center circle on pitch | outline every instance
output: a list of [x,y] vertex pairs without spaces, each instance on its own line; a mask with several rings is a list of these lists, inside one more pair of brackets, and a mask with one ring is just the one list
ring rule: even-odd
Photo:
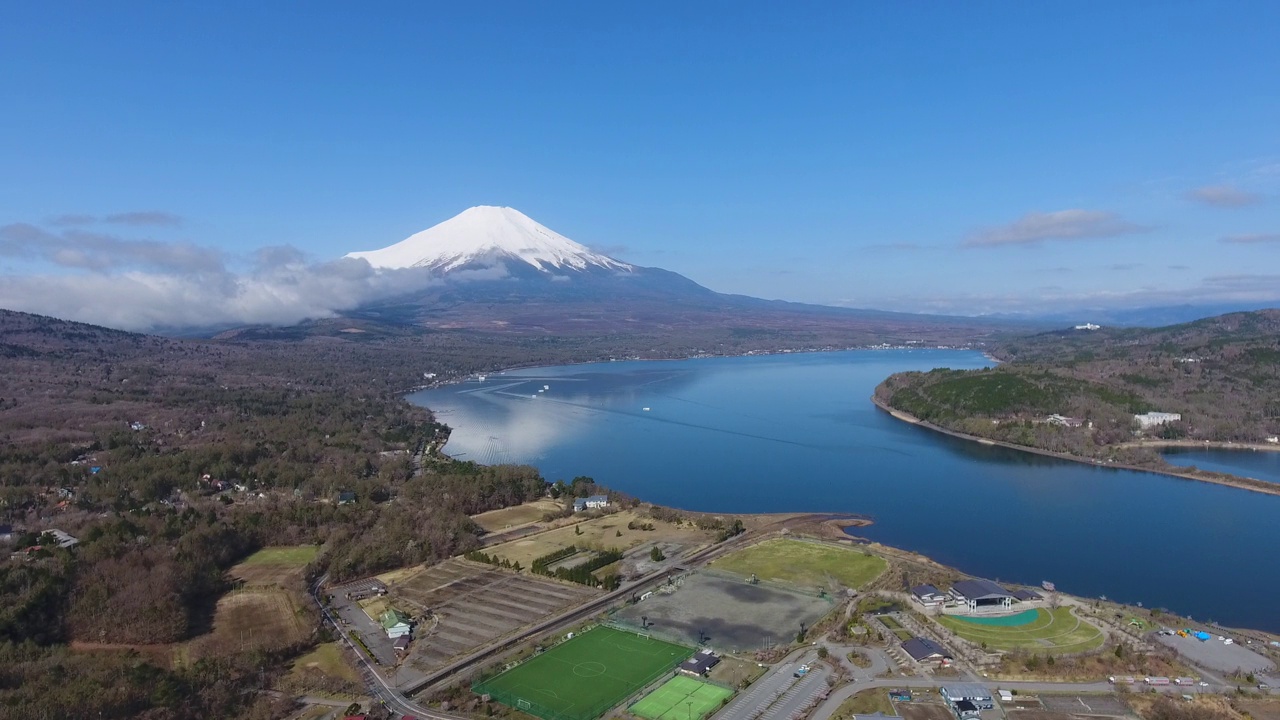
[[573,669],[574,674],[581,677],[596,677],[604,674],[607,668],[602,663],[591,661],[576,664]]

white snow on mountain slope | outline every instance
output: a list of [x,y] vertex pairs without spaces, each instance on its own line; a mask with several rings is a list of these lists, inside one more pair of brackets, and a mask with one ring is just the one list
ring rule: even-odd
[[552,269],[569,270],[586,270],[594,267],[618,271],[632,271],[632,266],[598,253],[543,226],[517,210],[508,207],[478,206],[464,211],[456,216],[393,245],[378,250],[349,253],[346,257],[364,259],[374,267],[392,269],[419,267],[445,273],[458,268],[496,265],[507,259],[522,261],[541,271],[551,273]]

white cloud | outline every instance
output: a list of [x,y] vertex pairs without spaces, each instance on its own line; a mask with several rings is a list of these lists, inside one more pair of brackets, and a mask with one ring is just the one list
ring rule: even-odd
[[1125,220],[1115,213],[1093,210],[1070,209],[1046,213],[1032,212],[1009,224],[985,228],[970,235],[963,244],[968,247],[995,247],[1011,245],[1034,245],[1050,240],[1075,240],[1104,238],[1144,232],[1150,229]]
[[1262,196],[1251,192],[1245,191],[1231,185],[1216,185],[1197,188],[1188,193],[1188,199],[1207,205],[1223,208],[1234,208],[1245,207],[1258,204],[1262,201]]
[[369,302],[423,289],[435,281],[425,269],[376,271],[364,260],[348,259],[319,263],[308,262],[301,251],[289,246],[261,248],[240,271],[227,266],[233,259],[218,250],[184,242],[163,242],[69,229],[53,232],[23,222],[0,227],[0,255],[43,264],[49,269],[38,274],[0,276],[0,307],[49,315],[130,330],[221,326],[231,324],[292,324],[305,319],[327,317]]

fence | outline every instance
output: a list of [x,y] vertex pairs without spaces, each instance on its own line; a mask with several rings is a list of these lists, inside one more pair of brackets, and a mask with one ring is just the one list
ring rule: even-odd
[[559,712],[537,702],[500,689],[488,687],[485,682],[472,686],[472,691],[479,695],[487,695],[493,700],[544,720],[596,720],[617,703],[610,701],[603,701],[595,706],[569,712]]

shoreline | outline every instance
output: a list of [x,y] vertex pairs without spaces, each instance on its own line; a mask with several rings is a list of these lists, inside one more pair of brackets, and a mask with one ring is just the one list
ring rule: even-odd
[[[959,439],[988,446],[996,446],[1078,463],[1094,467],[1119,469],[1144,472],[1187,480],[1212,484],[1269,495],[1280,496],[1280,484],[1233,475],[1203,471],[1192,473],[1118,463],[1103,462],[1099,460],[986,438],[948,429],[920,419],[908,413],[892,408],[873,395],[870,399],[875,406],[898,420]],[[1173,443],[1188,441],[1159,441],[1160,445],[1155,443],[1131,444],[1122,444],[1115,447],[1150,447],[1165,446],[1174,447]],[[1193,442],[1185,447],[1217,449],[1214,445]],[[1254,449],[1236,443],[1231,449]]]
[[442,380],[411,387],[397,392],[402,397],[424,391],[438,389],[466,382],[478,374],[497,375],[516,370],[535,370],[545,368],[572,367],[596,364],[610,364],[624,362],[674,362],[694,360],[725,359],[781,355],[838,353],[843,352],[900,350],[910,351],[923,350],[966,351],[977,352],[996,365],[1004,362],[992,356],[987,351],[972,347],[952,346],[921,347],[909,346],[898,346],[884,347],[877,345],[816,349],[790,349],[766,351],[752,351],[734,354],[710,354],[668,358],[631,357],[564,362],[552,365],[540,364],[507,366],[496,370],[470,373],[462,377]]
[[[622,362],[677,362],[695,360],[718,359],[800,354],[818,354],[863,351],[909,350],[943,350],[979,352],[985,358],[996,364],[1001,362],[986,351],[968,347],[952,347],[920,348],[905,346],[883,347],[873,346],[804,350],[753,351],[739,354],[709,355],[699,355],[680,358],[627,358],[570,362],[553,365],[516,365],[482,373],[470,373],[465,376],[441,380],[398,392],[401,399],[428,412],[434,421],[441,422],[433,409],[424,404],[418,404],[409,400],[409,396],[422,392],[463,384],[479,374],[498,375],[517,370],[536,370],[544,368],[573,367],[597,364],[610,364]],[[447,438],[436,451],[441,455],[455,459],[444,452],[448,442]],[[453,427],[443,423],[450,428],[452,434]]]

